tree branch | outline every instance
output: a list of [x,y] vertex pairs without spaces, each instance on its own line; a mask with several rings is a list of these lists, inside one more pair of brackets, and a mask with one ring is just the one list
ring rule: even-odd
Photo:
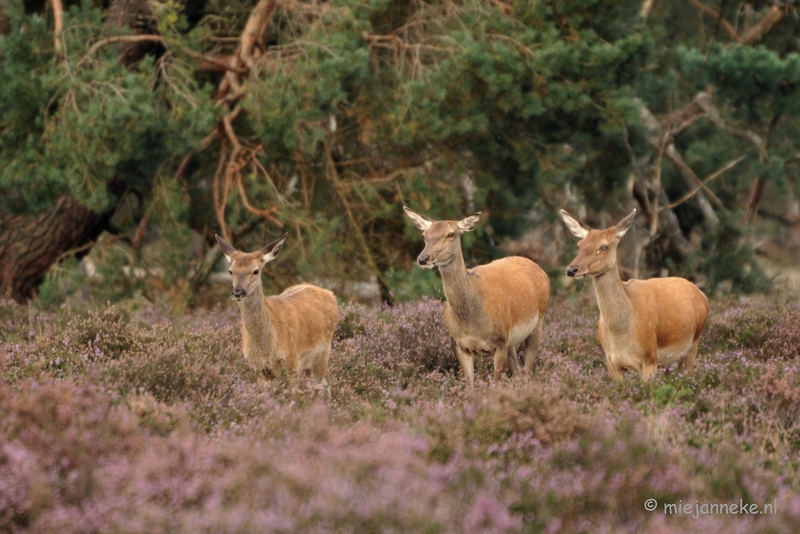
[[720,23],[721,25],[734,41],[740,42],[741,40],[738,34],[732,26],[716,11],[708,7],[696,0],[688,0],[691,4],[704,13],[709,15]]
[[[229,58],[206,55],[196,52],[186,47],[178,45],[178,48],[191,58],[198,62],[198,70],[208,70],[208,65],[213,65],[218,68],[216,70],[230,71],[241,74],[248,73],[247,69],[238,66]],[[143,35],[136,35],[114,36],[102,39],[95,43],[77,64],[80,67],[87,63],[98,50],[109,45],[122,42],[153,42],[166,44],[162,36],[154,34],[145,34]]]
[[776,6],[772,6],[761,20],[756,24],[750,27],[741,37],[740,42],[745,45],[752,45],[758,43],[789,13],[787,8],[780,8]]
[[262,34],[266,31],[271,15],[277,4],[276,0],[259,0],[258,4],[252,10],[241,36],[241,41],[239,53],[240,57],[244,64],[253,69],[255,65],[255,59],[254,54],[256,46],[259,42]]
[[[705,185],[736,165],[747,156],[743,155],[738,158],[728,163],[714,172],[702,182],[697,181],[701,183],[693,190],[686,194],[678,200],[660,209],[664,210],[668,209],[671,210],[688,200],[703,189],[707,189]],[[714,197],[718,203],[720,201]]]

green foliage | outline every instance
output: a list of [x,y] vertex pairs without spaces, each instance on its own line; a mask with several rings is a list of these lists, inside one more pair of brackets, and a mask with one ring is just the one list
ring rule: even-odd
[[717,287],[722,281],[730,281],[734,291],[748,292],[763,291],[768,288],[768,284],[755,261],[753,252],[744,239],[747,234],[741,223],[741,213],[719,211],[719,224],[708,228],[703,237],[703,250],[697,253],[697,258],[700,272],[706,275],[709,287]]
[[[696,8],[680,0],[658,2],[644,19],[640,1],[563,0],[522,1],[349,0],[276,7],[264,39],[263,53],[248,74],[234,129],[243,151],[225,168],[232,142],[221,134],[199,152],[201,140],[218,130],[220,115],[231,110],[213,99],[224,75],[198,69],[197,53],[224,57],[235,53],[238,44],[228,38],[239,35],[255,2],[236,0],[198,20],[181,1],[149,2],[162,43],[160,52],[130,66],[119,64],[120,44],[90,47],[130,29],[110,30],[102,17],[101,2],[85,0],[65,13],[61,52],[55,53],[51,21],[16,4],[6,7],[11,32],[0,37],[0,209],[30,216],[48,208],[60,195],[71,194],[96,211],[114,207],[124,194],[139,195],[145,204],[124,229],[130,236],[145,213],[169,246],[158,258],[165,285],[180,287],[191,270],[184,253],[193,228],[207,240],[219,227],[217,208],[223,207],[227,226],[255,230],[235,245],[252,249],[281,231],[292,235],[287,252],[274,266],[276,289],[298,280],[366,280],[375,277],[401,300],[436,292],[431,277],[409,269],[420,237],[403,219],[402,203],[436,218],[453,219],[481,209],[487,214],[480,228],[463,241],[469,262],[483,262],[499,255],[495,243],[528,230],[531,210],[551,213],[571,201],[598,213],[627,200],[632,166],[654,153],[640,120],[641,103],[661,117],[687,104],[697,92],[711,86],[725,127],[701,121],[674,140],[689,166],[702,178],[743,153],[749,157],[712,185],[725,206],[719,228],[706,228],[688,205],[677,210],[687,235],[693,230],[707,235],[697,259],[711,286],[730,279],[737,289],[760,289],[741,231],[724,212],[740,207],[742,194],[758,176],[786,191],[800,190],[797,154],[800,62],[789,16],[760,46],[731,45],[717,35],[714,22],[697,16]],[[665,162],[660,175],[670,198],[686,194],[686,182]],[[235,166],[242,177],[228,184],[226,198],[216,200],[214,188]],[[58,277],[43,289],[47,299],[58,301]],[[695,258],[671,270],[694,274]],[[723,272],[722,260],[735,257],[736,272]],[[122,264],[110,253],[108,269],[118,272]],[[135,253],[124,264],[130,268],[142,260]],[[736,8],[724,5],[725,17],[736,17]],[[281,229],[261,213],[268,208]],[[175,174],[188,153],[191,163]],[[764,150],[753,139],[765,140]]]
[[190,71],[180,58],[163,58],[155,65],[152,60],[142,61],[136,69],[128,70],[116,61],[113,46],[102,49],[85,65],[80,64],[86,53],[84,43],[104,34],[99,10],[85,2],[80,9],[75,7],[65,14],[64,47],[67,51],[65,58],[54,56],[50,48],[52,36],[42,19],[12,10],[11,34],[0,37],[0,75],[5,80],[0,95],[0,131],[4,132],[0,152],[0,161],[5,171],[0,177],[0,188],[13,193],[3,196],[3,206],[18,211],[43,209],[62,194],[69,193],[99,212],[115,202],[108,195],[106,185],[113,179],[123,179],[128,187],[148,193],[162,164],[175,155],[188,152],[213,128],[217,114],[211,104],[211,89],[192,80]]

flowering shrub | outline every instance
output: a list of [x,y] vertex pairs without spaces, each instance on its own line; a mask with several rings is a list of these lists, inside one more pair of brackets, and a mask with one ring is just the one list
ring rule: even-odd
[[[478,359],[476,388],[466,388],[443,320],[444,303],[428,299],[387,307],[344,306],[328,370],[334,391],[330,401],[312,384],[276,380],[263,385],[242,359],[238,311],[232,306],[176,317],[164,309],[51,312],[0,304],[0,531],[19,532],[493,532],[673,532],[677,531],[792,532],[800,521],[800,370],[796,356],[800,325],[791,302],[715,300],[693,372],[665,370],[647,384],[632,375],[620,384],[610,381],[596,336],[598,312],[590,291],[576,297],[556,295],[546,317],[543,341],[533,377],[492,381],[490,358]],[[777,503],[777,514],[700,516],[664,514],[664,504],[738,502]],[[646,499],[655,499],[659,507],[650,513],[643,508]]]

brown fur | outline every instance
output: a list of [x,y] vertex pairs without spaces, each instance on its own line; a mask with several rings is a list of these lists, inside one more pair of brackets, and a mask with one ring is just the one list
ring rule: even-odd
[[460,244],[460,235],[475,228],[480,217],[480,212],[461,221],[434,221],[409,209],[404,208],[416,226],[422,231],[427,245],[418,258],[419,263],[426,268],[439,267],[447,300],[445,312],[448,329],[456,344],[458,358],[469,384],[474,385],[474,356],[488,353],[494,357],[495,380],[499,380],[508,366],[515,375],[520,371],[516,345],[524,343],[525,353],[525,373],[531,373],[541,339],[543,321],[550,299],[550,282],[545,272],[532,261],[521,257],[509,257],[467,270]]
[[234,249],[217,236],[217,240],[231,264],[234,295],[237,299],[242,318],[242,341],[244,357],[250,366],[267,378],[279,375],[284,370],[298,377],[305,372],[327,386],[326,374],[333,336],[339,320],[339,309],[333,292],[310,284],[302,284],[290,287],[278,296],[264,296],[260,270],[278,254],[286,236],[257,252],[244,253]]
[[593,280],[600,313],[598,336],[606,356],[609,373],[614,380],[621,380],[626,370],[638,371],[644,380],[651,378],[659,366],[666,367],[681,358],[681,368],[691,369],[695,360],[700,336],[708,316],[708,301],[704,294],[688,280],[676,277],[633,280],[623,283],[618,272],[616,252],[618,243],[632,223],[635,210],[617,225],[605,230],[594,230],[573,218],[562,209],[562,216],[572,233],[582,239],[579,244],[580,253],[567,269],[567,275],[577,277],[590,276]]

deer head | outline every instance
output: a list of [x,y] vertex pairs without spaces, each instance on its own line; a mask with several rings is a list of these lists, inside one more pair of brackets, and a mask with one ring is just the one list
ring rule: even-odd
[[435,221],[404,206],[403,208],[415,227],[422,231],[425,243],[425,247],[417,259],[419,265],[426,269],[431,269],[448,265],[458,256],[462,255],[460,237],[463,233],[474,230],[480,220],[481,212],[473,214],[459,221]]
[[249,253],[239,251],[234,248],[218,235],[215,236],[221,250],[228,260],[230,264],[229,272],[232,278],[232,295],[239,301],[256,292],[262,294],[260,273],[265,264],[273,260],[279,253],[288,234],[286,234],[277,240],[258,251]]
[[593,229],[584,223],[579,221],[562,209],[561,215],[569,231],[581,240],[578,244],[579,252],[577,256],[566,269],[566,274],[577,279],[587,276],[592,277],[597,277],[612,269],[617,269],[617,245],[621,239],[632,225],[636,211],[635,209],[616,225],[604,230]]

